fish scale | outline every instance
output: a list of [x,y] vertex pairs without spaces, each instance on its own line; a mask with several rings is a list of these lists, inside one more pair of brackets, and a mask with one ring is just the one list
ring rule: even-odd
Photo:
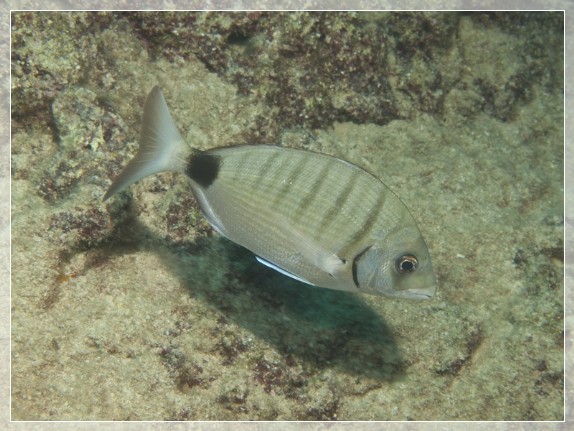
[[[220,171],[220,185],[229,185],[231,193],[239,195],[244,200],[254,205],[260,210],[270,202],[275,203],[269,213],[269,217],[273,218],[280,214],[293,224],[300,224],[300,230],[307,235],[314,236],[321,231],[322,226],[331,223],[335,226],[338,232],[337,236],[324,232],[327,240],[343,236],[353,236],[360,227],[358,221],[368,216],[356,210],[351,214],[343,204],[334,211],[330,204],[336,200],[331,197],[329,193],[321,194],[318,186],[333,183],[349,170],[344,164],[340,169],[334,169],[332,163],[324,163],[323,156],[314,164],[307,163],[314,158],[308,156],[313,153],[304,153],[304,157],[298,157],[294,170],[298,171],[289,188],[289,193],[280,193],[281,199],[277,205],[277,188],[272,187],[280,177],[287,178],[289,171],[282,176],[281,161],[290,156],[289,152],[277,151],[273,148],[265,149],[260,145],[246,150],[253,152],[264,151],[284,155],[276,159],[276,166],[271,166],[265,175],[252,175],[251,172],[257,172],[257,166],[251,167],[247,165],[243,165],[244,180],[235,174],[236,167],[232,160],[234,156],[228,150],[225,154],[225,162]],[[231,171],[234,176],[234,181],[226,181],[226,175]],[[363,206],[357,209],[365,209],[369,205],[363,201]],[[220,189],[214,189],[213,194],[221,193]],[[331,248],[341,241],[332,241]],[[258,183],[257,187],[253,187],[254,178]],[[375,200],[379,199],[379,195],[372,194]],[[304,165],[308,166],[307,170],[299,169]],[[259,216],[260,222],[268,223]],[[363,188],[364,197],[369,197]],[[347,196],[352,196],[352,189]],[[340,189],[334,193],[341,194]],[[301,222],[304,215],[306,221]],[[246,151],[245,147],[240,151]],[[220,154],[216,151],[212,154]]]
[[167,170],[180,172],[186,175],[203,214],[217,231],[256,254],[260,262],[300,281],[326,288],[407,298],[428,299],[434,295],[436,283],[427,246],[413,218],[398,197],[379,180],[356,165],[324,154],[269,145],[242,145],[199,151],[184,143],[170,114],[160,88],[154,87],[145,103],[139,151],[113,183],[104,197],[106,199],[146,176]]
[[[277,177],[270,172],[266,175],[258,178],[259,186],[252,193],[248,186],[252,175],[246,174],[248,181],[242,182],[239,178],[231,185],[235,193],[240,194],[247,200],[260,207],[267,206],[269,202],[274,202],[274,211],[289,216],[289,220],[296,223],[301,221],[300,218],[306,215],[305,222],[301,227],[314,232],[325,219],[325,208],[321,208],[321,204],[326,201],[321,195],[317,195],[318,190],[311,189],[310,185],[317,186],[319,177],[323,180],[322,184],[329,181],[333,174],[325,175],[319,169],[320,176],[314,175],[316,170],[300,171],[301,161],[297,163],[295,170],[300,170],[292,180],[288,192],[277,195],[277,188],[272,187]],[[229,184],[225,179],[226,171],[222,169],[221,174],[222,184]],[[259,148],[255,147],[253,151],[258,152]],[[270,177],[270,181],[266,181],[266,177]],[[281,198],[277,203],[277,196]],[[278,167],[277,172],[282,173]]]

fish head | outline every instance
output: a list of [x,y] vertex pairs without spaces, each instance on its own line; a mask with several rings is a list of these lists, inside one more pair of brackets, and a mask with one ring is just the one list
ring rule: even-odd
[[387,232],[383,240],[366,247],[363,252],[359,253],[353,263],[353,276],[359,291],[391,297],[414,299],[429,299],[434,296],[436,289],[436,280],[432,267],[430,255],[426,243],[415,225],[414,227],[403,227],[394,231]]

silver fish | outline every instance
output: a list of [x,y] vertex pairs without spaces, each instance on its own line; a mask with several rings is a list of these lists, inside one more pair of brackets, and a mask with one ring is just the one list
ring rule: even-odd
[[412,216],[396,195],[379,180],[355,165],[328,155],[267,145],[243,145],[199,151],[185,144],[172,118],[160,88],[156,86],[152,89],[145,103],[139,151],[113,183],[105,195],[105,200],[146,176],[165,171],[176,171],[186,175],[204,216],[219,233],[256,254],[260,262],[298,280],[312,285],[339,290],[406,298],[427,299],[435,295],[436,283],[427,246]]

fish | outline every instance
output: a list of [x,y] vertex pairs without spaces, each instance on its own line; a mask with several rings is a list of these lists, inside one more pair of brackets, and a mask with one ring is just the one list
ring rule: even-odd
[[427,245],[407,207],[383,182],[357,165],[332,156],[310,151],[263,144],[239,145],[203,150],[196,149],[184,142],[172,117],[161,89],[155,85],[145,100],[138,151],[113,182],[103,197],[104,201],[145,177],[165,171],[172,171],[184,174],[203,215],[217,232],[254,253],[259,262],[303,283],[325,288],[399,298],[431,299],[436,291],[436,282]]

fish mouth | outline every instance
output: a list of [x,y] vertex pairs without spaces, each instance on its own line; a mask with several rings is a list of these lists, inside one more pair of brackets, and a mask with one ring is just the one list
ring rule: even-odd
[[434,295],[436,291],[436,286],[432,286],[427,288],[421,289],[411,289],[397,292],[392,294],[393,297],[411,299],[426,300],[430,300]]

